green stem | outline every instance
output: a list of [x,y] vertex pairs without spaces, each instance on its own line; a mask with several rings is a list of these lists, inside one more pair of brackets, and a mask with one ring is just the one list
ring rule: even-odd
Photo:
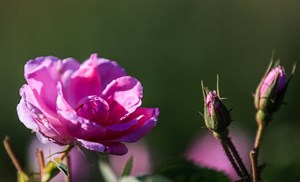
[[241,176],[239,177],[243,178],[243,174],[240,169],[236,163],[236,162],[233,157],[231,152],[230,151],[228,147],[227,141],[226,140],[222,140],[221,138],[221,144],[224,150],[227,157],[231,163],[232,166],[236,172],[238,176]]
[[252,172],[252,178],[253,182],[259,182],[260,180],[260,173],[258,169],[258,159],[259,151],[262,139],[262,136],[265,128],[265,124],[259,124],[258,127],[254,144],[253,149],[251,150],[249,155],[250,155],[251,164]]
[[24,172],[17,158],[14,153],[10,143],[9,137],[7,135],[3,141],[4,146],[9,156],[18,172],[24,173]]
[[43,152],[41,150],[37,149],[37,156],[39,165],[40,173],[40,177],[42,180],[44,173],[45,164]]
[[228,137],[225,137],[225,141],[226,140],[230,150],[231,150],[231,152],[240,168],[243,174],[243,177],[245,177],[245,179],[250,179],[250,177],[249,173],[244,164],[244,163],[241,158],[239,154],[230,137],[226,136]]

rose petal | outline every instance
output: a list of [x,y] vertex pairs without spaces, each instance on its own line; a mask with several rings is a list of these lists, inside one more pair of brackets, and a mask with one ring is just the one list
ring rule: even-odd
[[106,135],[102,139],[102,141],[117,142],[133,142],[138,140],[149,132],[156,124],[159,111],[157,108],[138,108],[136,111],[123,121],[125,123],[116,124],[109,127],[107,127],[107,131]]
[[116,124],[114,125],[108,126],[107,129],[112,131],[119,132],[125,131],[132,127],[133,126],[138,123],[138,119],[135,119],[129,122]]
[[79,139],[77,140],[79,144],[80,145],[87,149],[103,153],[107,153],[115,155],[123,155],[127,153],[128,151],[127,147],[124,144],[120,143],[112,143],[105,145],[100,143],[92,142],[84,140]]
[[76,60],[72,58],[68,58],[63,60],[62,61],[62,67],[60,71],[61,75],[61,82],[64,88],[68,88],[70,83],[69,78],[70,80],[71,75],[77,70],[80,68],[80,63]]
[[68,97],[67,98],[68,103],[74,108],[75,108],[80,100],[90,95],[99,95],[101,92],[101,83],[99,75],[95,67],[86,65],[81,65],[79,69],[73,73],[70,79],[70,84],[65,88],[65,92]]
[[114,113],[110,115],[109,119],[112,123],[118,123],[123,118],[127,115],[133,112],[141,105],[142,91],[142,86],[138,80],[132,77],[128,76],[123,76],[125,77],[118,78],[110,83],[102,93],[104,99],[106,99],[110,106],[110,113]]
[[127,75],[124,69],[118,65],[115,61],[113,61],[103,58],[98,58],[97,54],[92,54],[89,59],[84,62],[83,64],[90,65],[91,67],[91,65],[96,68],[100,76],[101,80],[101,84],[103,89],[112,81],[120,77],[125,76]]
[[96,96],[88,96],[80,101],[79,103],[79,107],[77,109],[76,107],[76,112],[79,116],[84,117],[84,118],[97,123],[103,126],[107,126],[109,125],[109,121],[108,123],[107,120],[109,112],[109,106],[105,100],[100,97]]
[[[17,106],[17,110],[20,121],[28,128],[35,132],[39,132],[40,133],[45,137],[53,141],[64,144],[66,144],[70,141],[65,141],[68,140],[67,133],[64,133],[64,131],[60,131],[60,133],[55,129],[47,119],[43,113],[36,107],[28,102],[27,102],[22,98],[20,102]],[[64,137],[59,137],[62,136]]]
[[31,72],[35,72],[36,69],[40,69],[40,67],[44,67],[44,66],[48,67],[52,65],[54,61],[55,62],[56,62],[60,59],[59,58],[52,56],[47,56],[45,57],[38,57],[35,59],[30,60],[25,64],[24,69],[25,75],[31,73]]
[[34,60],[29,61],[25,66],[25,77],[27,82],[31,89],[32,89],[37,93],[36,97],[40,97],[40,101],[41,99],[47,107],[52,110],[55,110],[55,101],[57,96],[56,91],[56,85],[59,80],[60,80],[60,76],[58,73],[61,67],[61,63],[57,58],[53,57],[41,57]]
[[35,120],[32,115],[34,115],[33,114],[30,109],[26,106],[26,103],[23,98],[22,98],[17,106],[17,110],[18,116],[21,122],[28,128],[35,132],[37,132],[39,128]]
[[89,140],[97,140],[102,138],[106,133],[106,128],[105,128],[98,124],[89,120],[79,116],[76,112],[66,101],[62,92],[61,84],[58,84],[57,89],[58,89],[57,108],[57,112],[59,116],[59,118],[61,122],[65,127],[70,134],[72,136],[80,139]]
[[115,155],[125,155],[128,151],[127,147],[122,143],[111,143],[107,144],[107,153]]
[[47,119],[52,121],[52,124],[58,124],[59,126],[59,120],[58,122],[56,111],[53,110],[48,107],[45,104],[38,95],[36,91],[35,90],[33,91],[28,85],[24,84],[20,89],[20,95],[22,99],[28,103],[29,103],[40,110],[40,112],[44,114]]
[[120,141],[127,142],[134,142],[138,140],[150,132],[152,128],[156,125],[159,113],[159,109],[157,108],[138,108],[135,113],[133,113],[131,117],[139,116],[143,116],[136,125],[129,130],[127,135],[121,138]]
[[104,145],[100,143],[92,142],[80,139],[77,139],[77,140],[79,144],[80,145],[87,149],[99,152],[105,152],[106,150],[106,146],[104,146]]

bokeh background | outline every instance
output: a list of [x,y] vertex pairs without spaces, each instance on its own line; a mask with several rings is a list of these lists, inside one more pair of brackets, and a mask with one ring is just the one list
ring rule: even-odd
[[[198,113],[202,108],[201,79],[211,88],[215,88],[216,74],[220,75],[221,96],[228,98],[224,103],[233,108],[232,115],[235,121],[229,126],[241,130],[253,139],[256,128],[252,95],[269,62],[273,49],[276,57],[280,59],[288,74],[294,63],[300,60],[300,1],[286,0],[244,1],[234,0],[230,1],[214,0],[209,1],[193,0],[178,1],[174,0],[128,0],[124,1],[80,0],[0,0],[0,113],[0,140],[4,139],[5,135],[9,135],[17,155],[25,166],[27,145],[33,134],[20,123],[16,114],[16,106],[20,98],[17,90],[25,83],[23,76],[23,66],[27,60],[44,55],[52,55],[62,58],[73,57],[84,61],[92,53],[98,52],[99,56],[115,60],[126,69],[129,74],[139,79],[144,87],[143,106],[159,107],[161,111],[158,124],[145,139],[150,147],[154,163],[158,163],[164,159],[183,155],[195,137],[205,132],[203,120]],[[287,105],[282,106],[267,130],[263,143],[261,160],[268,164],[263,176],[270,181],[300,181],[300,128],[299,105],[300,74],[296,72],[285,97]],[[16,171],[1,145],[0,150],[0,181],[15,181]]]

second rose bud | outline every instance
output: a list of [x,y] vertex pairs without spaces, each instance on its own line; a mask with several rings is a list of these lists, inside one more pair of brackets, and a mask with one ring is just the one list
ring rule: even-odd
[[202,85],[204,101],[204,115],[205,124],[207,128],[214,132],[214,134],[221,135],[227,133],[227,128],[231,122],[231,117],[229,111],[226,107],[221,100],[220,96],[218,91],[210,91]]

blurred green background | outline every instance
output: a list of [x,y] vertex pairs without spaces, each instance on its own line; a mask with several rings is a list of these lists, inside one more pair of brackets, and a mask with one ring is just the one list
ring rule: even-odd
[[[242,1],[237,0],[231,1],[213,0],[209,1],[191,0],[180,1],[172,0],[128,0],[124,1],[60,0],[0,0],[0,93],[1,100],[0,109],[1,115],[0,138],[4,139],[5,135],[9,135],[21,163],[25,163],[26,146],[33,134],[20,123],[16,114],[16,106],[20,98],[17,90],[25,83],[23,76],[23,66],[27,60],[44,55],[52,55],[62,58],[73,57],[84,61],[92,53],[98,52],[99,56],[115,60],[126,69],[128,74],[138,78],[144,86],[143,106],[159,107],[161,111],[158,124],[146,138],[151,148],[155,162],[171,157],[182,155],[193,138],[205,131],[203,121],[198,112],[202,110],[201,79],[211,88],[215,89],[216,74],[220,75],[221,96],[228,98],[224,103],[233,108],[232,115],[235,121],[230,125],[244,131],[253,139],[256,127],[254,119],[253,94],[270,60],[272,50],[276,51],[275,57],[280,58],[288,73],[300,57],[300,1],[286,0]],[[269,164],[265,171],[264,175],[268,181],[300,181],[300,145],[299,100],[300,75],[297,71],[284,98],[289,103],[283,106],[275,116],[264,138],[261,159]],[[0,146],[0,181],[15,180],[16,172],[3,148]]]

